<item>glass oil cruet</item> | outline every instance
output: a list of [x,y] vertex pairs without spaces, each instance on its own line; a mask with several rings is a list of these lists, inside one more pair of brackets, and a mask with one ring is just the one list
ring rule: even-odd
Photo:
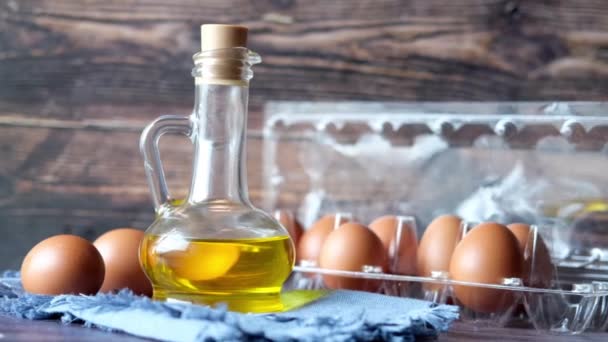
[[[145,169],[156,211],[156,219],[147,230],[140,249],[140,261],[154,288],[154,298],[160,300],[184,301],[207,304],[224,303],[232,310],[246,312],[268,312],[281,310],[280,291],[294,264],[294,246],[285,229],[271,216],[253,207],[248,198],[245,145],[249,80],[253,77],[251,66],[261,61],[260,56],[246,48],[248,28],[229,25],[201,25],[201,52],[194,55],[195,99],[194,110],[190,117],[161,116],[145,128],[142,134],[140,145],[145,164]],[[166,133],[186,134],[193,142],[195,151],[193,179],[187,200],[180,204],[171,199],[166,184],[158,148],[159,138]]]

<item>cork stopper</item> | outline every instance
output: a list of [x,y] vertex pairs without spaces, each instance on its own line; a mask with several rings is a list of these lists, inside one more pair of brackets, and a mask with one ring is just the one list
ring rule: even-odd
[[248,30],[246,27],[234,25],[210,24],[201,25],[201,51],[206,51],[218,49],[240,47],[247,47],[247,38]]

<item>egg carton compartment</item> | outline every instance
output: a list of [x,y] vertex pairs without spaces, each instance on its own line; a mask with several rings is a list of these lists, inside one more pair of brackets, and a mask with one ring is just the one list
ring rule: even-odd
[[[552,270],[549,284],[530,286],[530,279],[504,279],[503,284],[458,283],[441,269],[428,277],[373,272],[373,264],[365,271],[343,274],[335,270],[321,269],[311,260],[299,265],[288,286],[298,288],[325,288],[322,276],[304,276],[308,274],[344,275],[382,281],[381,293],[432,300],[441,303],[462,304],[453,296],[454,286],[493,289],[509,297],[510,304],[492,312],[480,312],[463,305],[462,319],[480,324],[507,325],[519,324],[557,333],[577,333],[585,330],[604,331],[608,328],[608,209],[608,103],[326,103],[278,102],[267,104],[264,128],[264,209],[282,208],[292,211],[304,227],[308,227],[322,215],[340,212],[350,213],[355,220],[367,224],[377,217],[388,214],[413,217],[416,236],[421,238],[430,222],[441,214],[457,214],[467,222],[523,222],[531,225],[547,245]],[[530,278],[547,271],[546,267],[531,259],[529,267],[537,267]],[[430,284],[438,285],[441,291],[425,291]]]
[[[600,286],[585,284],[562,284],[558,289],[542,289],[511,284],[511,280],[506,280],[506,285],[501,285],[455,281],[446,279],[376,273],[345,271],[296,266],[293,274],[285,285],[285,290],[300,289],[318,290],[332,288],[325,285],[324,279],[328,277],[335,279],[344,278],[351,282],[360,281],[357,289],[389,295],[433,301],[440,304],[453,304],[461,306],[460,317],[461,322],[471,323],[479,327],[507,327],[534,328],[540,332],[564,334],[577,334],[587,331],[605,331],[608,324],[606,309],[608,294],[604,283]],[[456,286],[475,295],[492,295],[491,307],[481,308],[471,308],[450,295]]]
[[[405,266],[416,262],[416,244],[412,244],[410,236],[416,237],[407,229],[415,229],[414,217],[398,216],[388,252],[389,260],[386,270],[378,265],[362,265],[360,272],[322,268],[313,260],[299,260],[299,265],[287,284],[286,289],[347,289],[369,291],[389,295],[422,299],[442,304],[455,304],[461,307],[461,320],[480,326],[510,326],[535,328],[540,331],[565,334],[576,334],[586,331],[604,331],[608,325],[608,283],[597,281],[590,283],[569,283],[559,279],[557,266],[566,259],[551,259],[549,251],[554,248],[551,234],[554,228],[518,225],[526,230],[527,238],[523,247],[523,260],[518,262],[525,265],[520,277],[504,278],[498,284],[456,280],[445,270],[430,270],[430,277],[416,276],[416,270]],[[473,228],[481,224],[463,221],[453,245],[458,245]],[[355,220],[349,213],[337,213],[329,226],[332,230],[341,229],[344,217]],[[466,264],[476,264],[482,273],[493,272],[480,262],[470,259],[463,259]],[[373,223],[369,226],[378,234],[377,226]],[[352,262],[343,264],[352,268]],[[350,248],[362,248],[353,244]],[[442,251],[431,250],[438,253]],[[491,242],[481,241],[486,244]]]

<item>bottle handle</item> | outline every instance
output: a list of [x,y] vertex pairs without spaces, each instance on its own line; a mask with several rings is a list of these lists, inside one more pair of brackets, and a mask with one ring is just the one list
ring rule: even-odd
[[158,143],[161,136],[167,133],[178,134],[182,134],[190,137],[192,133],[192,123],[188,117],[172,115],[165,115],[158,118],[152,122],[143,130],[140,140],[140,151],[144,160],[144,166],[148,184],[150,188],[155,209],[157,213],[167,204],[169,204],[171,199],[167,185],[158,147]]

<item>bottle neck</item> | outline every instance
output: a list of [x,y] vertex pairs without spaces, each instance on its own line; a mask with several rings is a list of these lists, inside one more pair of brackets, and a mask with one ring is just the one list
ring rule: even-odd
[[249,204],[246,174],[246,143],[245,138],[247,118],[248,86],[210,84],[197,82],[196,87],[194,111],[192,115],[193,125],[193,136],[195,151],[194,158],[193,179],[189,196],[189,202],[194,203],[214,201],[228,201],[238,204]]

